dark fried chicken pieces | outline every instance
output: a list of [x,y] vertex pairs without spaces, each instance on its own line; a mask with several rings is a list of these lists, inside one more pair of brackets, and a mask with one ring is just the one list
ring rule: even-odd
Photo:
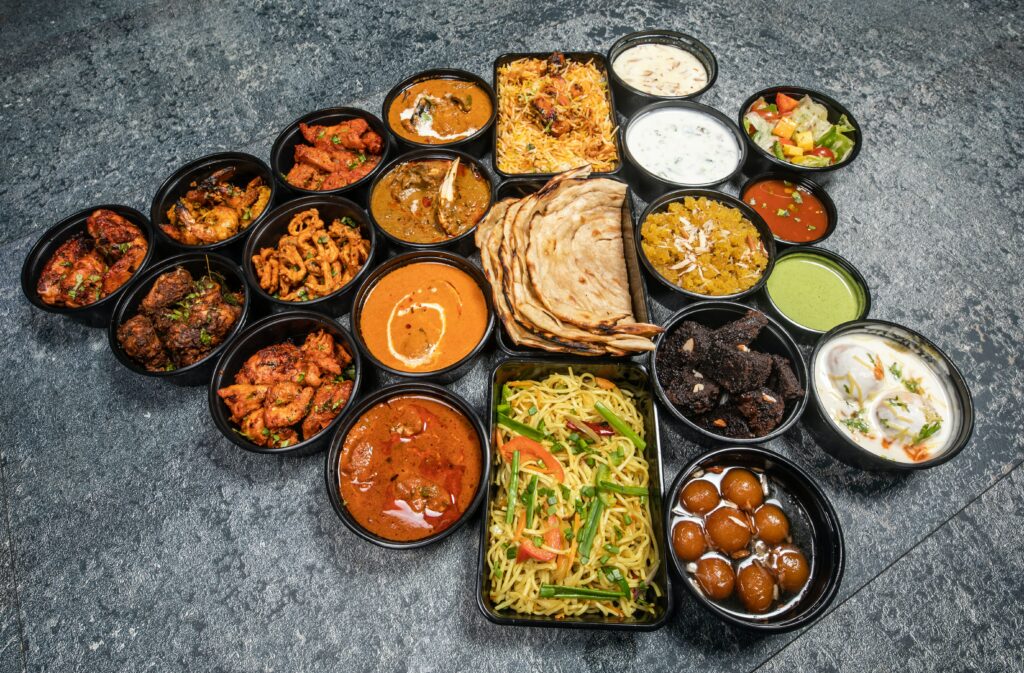
[[224,290],[221,277],[206,275],[195,281],[190,272],[183,267],[177,267],[171,271],[160,275],[140,304],[139,313],[122,323],[117,330],[118,340],[128,356],[150,371],[168,371],[193,364],[201,360],[225,340],[240,318],[244,299],[243,294]]
[[752,438],[765,436],[778,427],[785,415],[787,403],[801,399],[805,392],[788,359],[780,355],[763,353],[751,346],[769,320],[761,312],[750,310],[741,318],[713,330],[693,321],[683,321],[665,337],[656,354],[659,380],[669,401],[698,425],[718,435],[731,438]]
[[99,208],[86,220],[86,231],[76,234],[59,246],[44,266],[37,283],[37,292],[44,303],[74,308],[89,305],[114,292],[126,283],[144,260],[148,247],[148,241],[140,228],[114,211]]
[[230,412],[232,422],[238,424],[241,434],[258,446],[285,448],[300,441],[299,428],[302,440],[309,439],[324,430],[336,418],[351,396],[354,372],[349,369],[352,359],[348,351],[324,330],[309,334],[300,348],[289,342],[272,345],[259,350],[246,361],[235,376],[235,384],[217,390]]

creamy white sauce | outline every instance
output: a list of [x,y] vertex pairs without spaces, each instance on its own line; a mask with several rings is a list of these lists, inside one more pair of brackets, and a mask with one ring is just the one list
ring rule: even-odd
[[922,357],[893,340],[878,335],[852,333],[832,339],[819,353],[814,364],[815,375],[813,384],[824,409],[836,426],[860,446],[883,458],[903,463],[914,463],[936,457],[947,449],[956,424],[950,394],[933,369]]
[[740,147],[732,131],[716,118],[694,109],[669,107],[655,110],[632,121],[626,135],[626,143],[631,154],[638,163],[650,172],[665,180],[684,185],[699,185],[723,180],[735,170],[740,160]]
[[614,72],[628,85],[640,91],[657,96],[684,96],[700,90],[708,83],[708,73],[704,66],[696,56],[687,50],[671,45],[654,43],[638,44],[626,50],[617,56],[612,65]]

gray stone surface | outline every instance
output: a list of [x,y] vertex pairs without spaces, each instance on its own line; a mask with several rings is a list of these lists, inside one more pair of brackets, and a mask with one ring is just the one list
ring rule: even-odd
[[[955,618],[976,600],[986,603],[976,620],[1020,620],[1012,602],[992,599],[1021,589],[1005,580],[1023,568],[999,513],[1020,521],[1020,469],[960,515],[956,514],[1024,459],[1020,354],[1021,146],[1021,7],[1014,3],[869,2],[835,8],[818,1],[787,4],[792,15],[809,17],[814,31],[791,30],[773,19],[779,4],[756,0],[742,4],[653,2],[630,6],[604,0],[586,4],[479,3],[433,9],[412,3],[253,3],[57,3],[0,7],[0,120],[0,321],[9,326],[0,337],[10,376],[0,401],[6,441],[0,445],[11,537],[0,551],[0,671],[21,669],[20,644],[29,670],[315,671],[343,667],[389,670],[648,670],[750,671],[782,651],[779,670],[887,668],[877,652],[883,632],[851,639],[850,629],[882,617],[900,620],[902,637],[973,638],[976,621]],[[39,233],[66,213],[100,202],[123,202],[147,212],[153,190],[178,164],[208,151],[239,149],[265,157],[278,130],[305,110],[346,103],[378,111],[385,92],[402,76],[430,66],[464,67],[488,77],[494,57],[503,52],[558,48],[606,50],[618,35],[642,27],[670,27],[699,35],[716,51],[722,74],[705,101],[732,115],[751,91],[783,80],[821,87],[850,106],[865,130],[865,150],[827,186],[840,210],[840,228],[826,245],[854,261],[873,284],[874,316],[902,322],[930,336],[959,363],[973,389],[980,416],[974,441],[956,460],[926,473],[900,478],[869,475],[847,468],[824,454],[801,428],[770,446],[805,464],[820,480],[842,516],[850,562],[835,613],[804,633],[762,638],[726,628],[681,595],[676,618],[663,631],[641,635],[503,628],[489,624],[475,609],[477,525],[421,552],[387,552],[359,541],[341,526],[322,491],[322,457],[290,460],[245,455],[218,434],[208,418],[205,390],[158,385],[121,369],[107,348],[106,335],[32,309],[21,295],[17,277],[22,259]],[[667,421],[662,433],[668,478],[701,451]],[[480,408],[496,354],[490,353],[453,387]],[[944,539],[969,545],[977,579],[961,578],[953,562],[929,564]],[[934,670],[972,650],[932,646],[927,638],[915,646],[920,670]],[[900,579],[937,574],[953,595],[902,596]],[[819,642],[834,642],[835,659],[818,660]],[[11,646],[20,619],[25,642]],[[981,532],[968,536],[964,522],[976,521]]]
[[[10,673],[23,670],[23,663],[16,584],[14,576],[14,558],[8,522],[8,502],[6,490],[6,479],[0,485],[0,673]],[[0,458],[0,479],[3,475],[2,457]]]
[[1024,472],[1018,470],[1010,474],[854,596],[768,662],[761,670],[765,673],[891,670],[897,661],[902,672],[925,673],[932,671],[1023,671],[1024,634],[1021,630],[1019,604],[1024,598],[1024,582],[1018,548],[1019,531],[1024,524]]

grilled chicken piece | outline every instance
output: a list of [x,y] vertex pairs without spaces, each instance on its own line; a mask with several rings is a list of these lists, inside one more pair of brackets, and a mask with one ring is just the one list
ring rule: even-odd
[[291,380],[296,372],[296,367],[301,357],[301,353],[298,347],[290,343],[281,343],[261,349],[244,363],[236,378],[236,383],[268,385]]
[[172,364],[151,320],[145,315],[140,313],[127,320],[118,327],[117,332],[118,341],[128,356],[141,364],[149,371],[164,371]]
[[344,354],[344,358],[340,358],[336,352],[335,343],[332,335],[324,330],[309,334],[302,347],[302,357],[314,363],[324,372],[335,375],[339,375],[351,360],[350,356],[343,349],[338,349]]
[[297,384],[290,381],[274,384],[268,391],[264,407],[264,422],[267,428],[284,428],[299,423],[307,414],[314,395],[314,388]]
[[93,244],[85,234],[77,234],[61,244],[46,263],[37,282],[37,291],[40,297],[45,303],[53,305],[80,306],[74,297],[67,297],[66,281],[70,278],[73,284],[75,278],[72,274],[72,270],[81,258],[91,253],[93,249]]
[[265,385],[256,385],[236,384],[217,390],[218,394],[231,412],[231,421],[239,423],[252,412],[262,408],[269,387]]
[[192,292],[194,281],[192,275],[183,267],[177,267],[170,272],[160,275],[155,281],[152,287],[140,304],[140,308],[144,313],[151,314],[160,312],[183,300],[186,296]]
[[344,381],[340,383],[326,383],[317,389],[312,401],[312,407],[302,424],[302,435],[305,440],[324,430],[342,410],[350,397],[354,383],[350,381]]

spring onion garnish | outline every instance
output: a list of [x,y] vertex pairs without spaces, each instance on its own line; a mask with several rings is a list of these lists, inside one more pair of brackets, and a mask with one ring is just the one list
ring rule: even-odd
[[520,462],[520,454],[518,450],[513,452],[511,468],[512,472],[509,487],[508,502],[508,506],[506,514],[506,524],[513,524],[515,507],[516,507],[518,483],[518,477]]
[[596,401],[595,406],[596,411],[618,432],[629,439],[634,445],[638,449],[642,451],[646,449],[646,442],[641,438],[621,419],[603,404]]
[[527,488],[526,495],[526,515],[525,528],[532,528],[532,524],[534,516],[536,501],[538,477],[535,474],[531,479]]
[[539,442],[545,439],[545,435],[537,429],[515,420],[502,413],[500,411],[497,415],[497,420],[498,424],[503,426],[512,431]]
[[603,480],[598,483],[599,490],[629,496],[647,496],[649,493],[647,487],[632,486],[622,485]]
[[615,591],[546,584],[542,584],[540,590],[540,597],[545,598],[560,598],[569,599],[576,598],[581,599],[604,600],[614,600],[624,597],[624,594]]

